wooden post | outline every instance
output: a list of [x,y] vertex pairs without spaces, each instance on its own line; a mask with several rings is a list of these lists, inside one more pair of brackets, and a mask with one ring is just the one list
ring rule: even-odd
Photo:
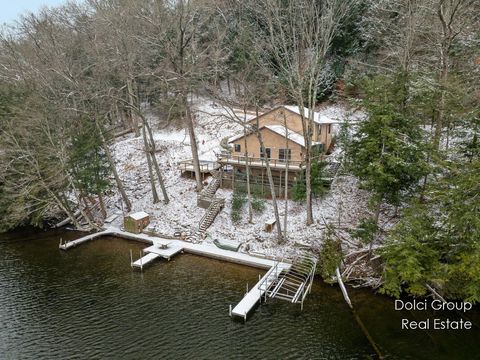
[[133,267],[133,258],[132,249],[130,249],[130,253],[131,267]]
[[232,306],[230,303],[229,308],[229,315],[231,318],[232,314]]
[[264,170],[262,165],[261,171],[261,175],[262,189],[262,193],[263,197],[265,195],[264,184]]
[[282,182],[282,171],[280,171],[279,184],[279,192],[278,192],[280,196],[278,197],[281,197],[282,191],[281,192]]

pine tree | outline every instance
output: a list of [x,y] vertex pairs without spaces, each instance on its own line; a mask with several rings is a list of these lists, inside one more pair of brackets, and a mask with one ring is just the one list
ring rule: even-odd
[[402,73],[395,77],[380,76],[364,79],[361,84],[365,92],[362,104],[369,118],[361,122],[348,144],[347,155],[351,172],[361,180],[361,186],[372,193],[370,204],[374,211],[373,218],[365,220],[361,227],[365,230],[362,234],[363,240],[372,246],[376,236],[381,208],[384,203],[397,207],[408,198],[418,185],[419,181],[427,172],[426,149],[423,143],[423,135],[419,125],[419,121],[405,110],[405,80]]

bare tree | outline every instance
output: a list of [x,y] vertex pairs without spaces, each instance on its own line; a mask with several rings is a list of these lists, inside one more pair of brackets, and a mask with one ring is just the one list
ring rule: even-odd
[[274,60],[271,66],[277,70],[286,81],[289,94],[298,105],[302,123],[303,135],[305,142],[305,158],[307,225],[313,224],[311,174],[312,156],[311,152],[314,117],[314,109],[316,104],[319,86],[324,75],[333,38],[347,16],[352,5],[356,1],[330,0],[319,2],[306,0],[296,1],[263,0],[252,5],[259,17],[264,17],[267,28],[266,45]]

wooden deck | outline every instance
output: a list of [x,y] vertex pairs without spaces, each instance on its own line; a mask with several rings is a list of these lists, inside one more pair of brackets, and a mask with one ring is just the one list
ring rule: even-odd
[[[199,161],[199,165],[201,174],[202,173],[209,173],[212,171],[216,170],[221,166],[216,161],[200,160]],[[195,172],[195,170],[192,159],[187,159],[189,160],[184,160],[179,162],[178,165],[178,169],[182,171],[183,172]]]

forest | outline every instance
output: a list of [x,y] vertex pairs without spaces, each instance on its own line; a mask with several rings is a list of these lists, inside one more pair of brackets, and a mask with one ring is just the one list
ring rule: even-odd
[[[165,183],[164,149],[154,140],[158,129],[150,116],[152,112],[188,134],[195,175],[196,192],[204,187],[200,174],[198,124],[192,98],[207,98],[223,107],[255,112],[283,103],[313,109],[325,103],[345,104],[366,114],[364,121],[342,123],[335,137],[336,146],[342,149],[340,176],[351,177],[368,196],[368,204],[354,226],[343,226],[341,221],[327,221],[317,235],[320,272],[325,279],[331,279],[340,264],[345,281],[372,287],[387,295],[433,296],[475,302],[480,301],[480,4],[475,0],[177,0],[85,0],[26,14],[0,30],[0,232],[24,225],[46,226],[67,217],[76,228],[100,229],[102,223],[87,210],[94,203],[98,203],[100,215],[107,216],[106,198],[117,192],[126,211],[131,211],[134,200],[127,189],[113,149],[118,137],[128,133],[141,140],[151,200],[160,209],[174,199]],[[303,195],[297,199],[306,213],[303,227],[311,227],[317,220],[312,204],[322,195],[318,188],[318,165],[309,135],[313,127],[312,111],[305,115],[303,134],[306,145]],[[270,198],[277,220],[277,243],[289,242],[282,229],[274,190]]]

